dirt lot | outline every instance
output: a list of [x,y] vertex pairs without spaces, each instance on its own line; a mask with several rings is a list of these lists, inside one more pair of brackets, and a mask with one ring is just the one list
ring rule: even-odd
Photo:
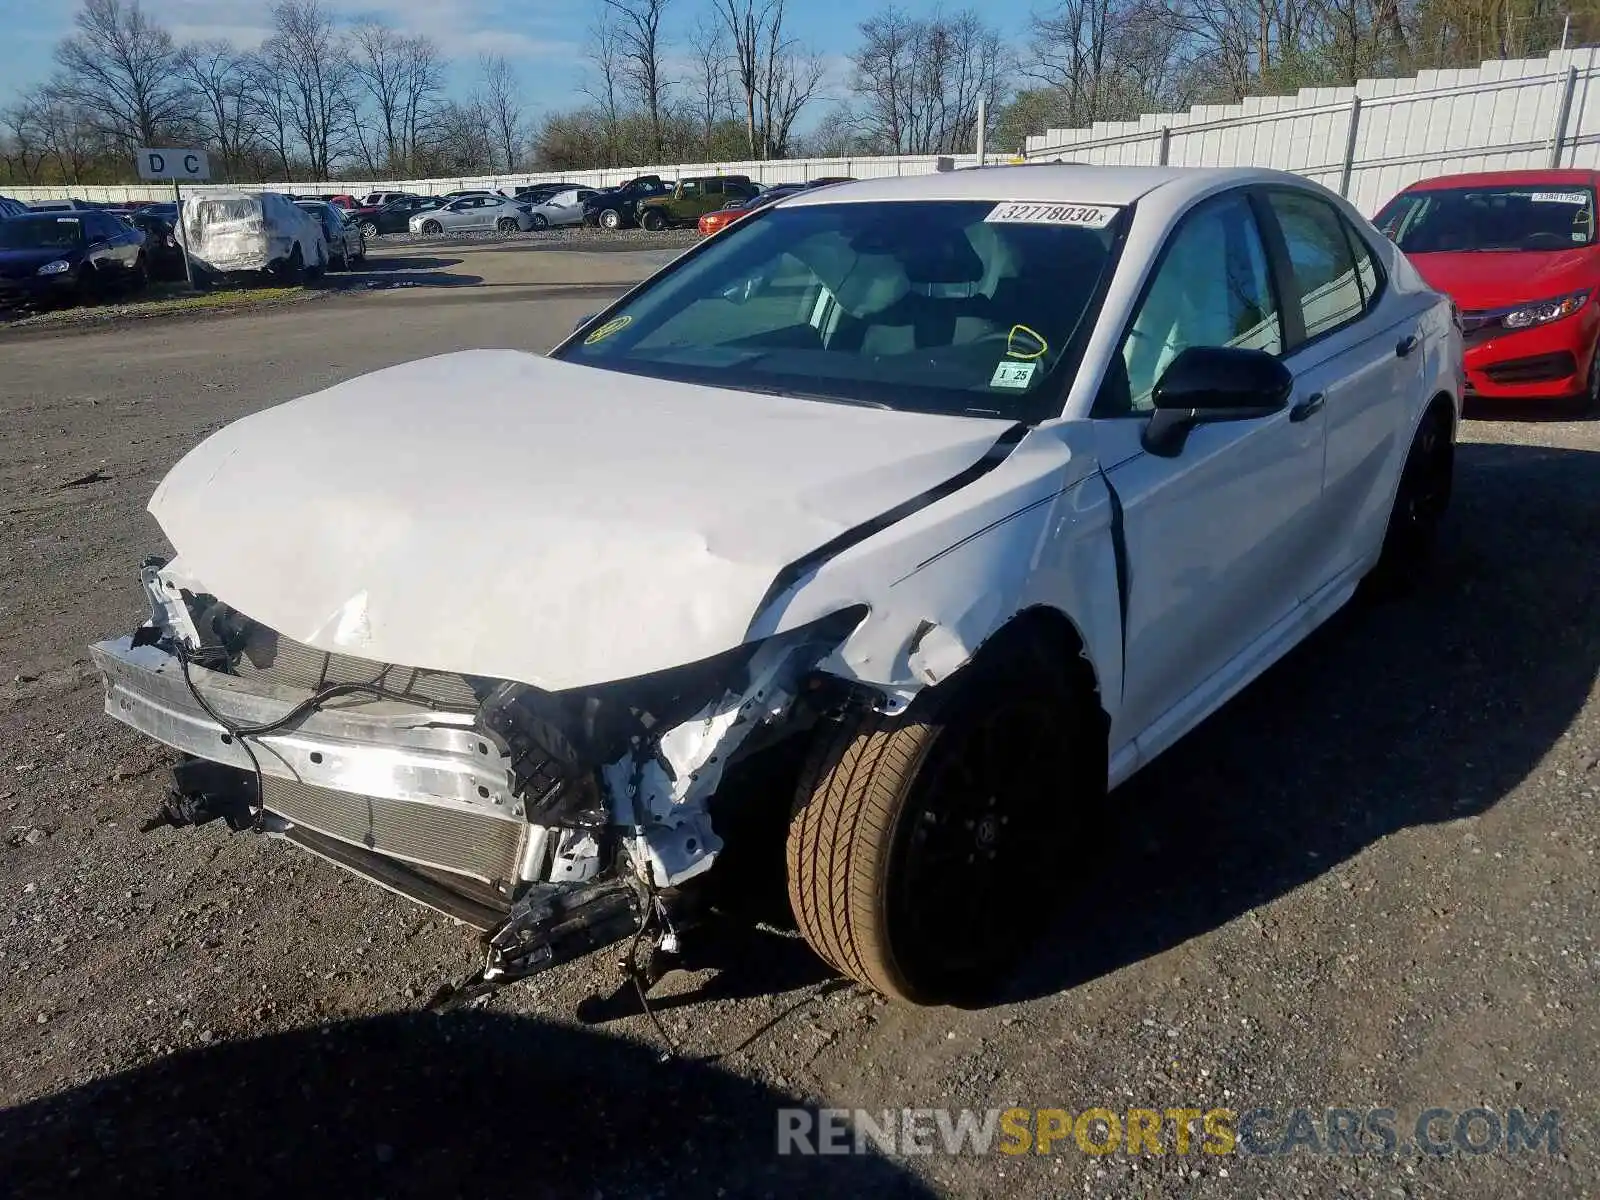
[[[387,252],[372,289],[266,313],[0,339],[0,1056],[0,1195],[344,1194],[358,1196],[720,1196],[913,1195],[1111,1197],[1594,1197],[1600,1190],[1592,1133],[1600,1080],[1600,881],[1596,805],[1600,789],[1600,424],[1472,421],[1460,449],[1457,502],[1433,583],[1410,600],[1348,612],[1117,795],[1109,837],[1065,850],[1058,907],[993,915],[1037,927],[1040,946],[1003,1005],[978,1011],[895,1008],[829,978],[794,939],[757,931],[710,948],[706,967],[664,981],[661,1018],[683,1055],[659,1064],[660,1035],[638,1014],[586,1026],[587,997],[617,982],[610,955],[594,956],[501,994],[486,1011],[440,1019],[416,1012],[429,992],[473,965],[469,934],[281,844],[220,829],[137,831],[161,795],[166,757],[104,717],[84,645],[139,621],[138,559],[167,548],[142,506],[163,472],[205,433],[241,415],[395,361],[472,346],[543,348],[646,266],[636,256],[450,246]],[[1290,1107],[1394,1108],[1405,1151],[1392,1157],[1183,1155],[1084,1154],[1069,1136],[1045,1156],[778,1157],[776,1109],[795,1104],[870,1108],[1274,1108],[1263,1141],[1282,1139]],[[1427,1155],[1408,1147],[1419,1111],[1560,1109],[1559,1152]]]

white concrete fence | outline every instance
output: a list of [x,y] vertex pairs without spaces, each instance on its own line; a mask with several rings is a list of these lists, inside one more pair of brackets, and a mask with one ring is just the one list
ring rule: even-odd
[[1297,95],[1251,98],[1239,104],[1194,106],[1187,112],[1144,115],[1135,121],[1097,123],[1087,129],[1052,129],[1027,140],[1025,155],[1035,161],[1067,160],[1094,164],[1200,166],[1262,165],[1300,173],[1344,194],[1370,215],[1407,184],[1426,176],[1476,171],[1600,165],[1600,49],[1585,47],[1536,59],[1487,61],[1478,68],[1424,71],[1414,78],[1364,80],[1353,87],[1302,89]]
[[[1477,68],[1427,71],[1409,79],[1367,79],[1352,87],[1302,89],[1297,95],[1250,98],[1239,104],[1195,106],[1187,112],[1148,114],[1134,121],[1097,123],[1087,129],[1053,129],[1027,140],[1027,158],[1103,164],[1167,164],[1175,166],[1268,166],[1298,172],[1347,195],[1369,215],[1403,186],[1422,176],[1470,171],[1554,166],[1600,167],[1600,49],[1585,47],[1536,59],[1487,61]],[[561,179],[588,186],[612,186],[644,173],[673,179],[696,175],[743,174],[761,183],[801,182],[825,176],[872,178],[929,174],[941,168],[938,155],[887,157],[850,157],[662,165],[544,174],[509,174],[456,178],[243,185],[248,189],[307,194],[399,190],[431,195],[466,188],[502,188]],[[24,201],[70,196],[101,202],[160,200],[172,195],[167,185],[11,188],[9,193]],[[948,156],[946,166],[975,166],[975,154]],[[1010,161],[1006,155],[987,155],[990,164]]]

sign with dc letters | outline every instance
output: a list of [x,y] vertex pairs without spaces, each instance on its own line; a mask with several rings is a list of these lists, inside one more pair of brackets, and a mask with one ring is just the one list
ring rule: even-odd
[[209,165],[205,151],[189,149],[140,148],[136,152],[136,162],[139,176],[142,180],[155,181],[203,182],[209,180]]

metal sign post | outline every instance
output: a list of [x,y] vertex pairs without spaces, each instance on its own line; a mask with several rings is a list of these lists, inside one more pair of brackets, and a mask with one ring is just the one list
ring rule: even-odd
[[183,259],[186,282],[189,289],[195,291],[195,284],[192,264],[184,235],[181,190],[181,185],[175,177],[172,182],[176,210],[173,231]]
[[171,180],[176,208],[174,235],[183,256],[186,280],[190,289],[194,288],[193,268],[184,234],[181,191],[181,180],[200,182],[209,180],[209,164],[206,154],[200,150],[141,148],[136,151],[136,163],[140,178],[149,181]]

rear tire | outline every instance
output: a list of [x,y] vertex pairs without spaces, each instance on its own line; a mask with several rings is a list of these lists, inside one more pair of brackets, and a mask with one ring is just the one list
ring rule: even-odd
[[506,217],[500,219],[497,223],[497,230],[502,234],[513,234],[519,232],[519,224],[515,218]]
[[617,210],[609,208],[601,211],[598,217],[598,223],[602,228],[614,231],[621,228],[622,222],[621,214]]
[[542,231],[546,229],[549,223],[547,217],[541,213],[535,213],[531,215],[532,228],[536,231]]
[[972,1002],[990,996],[1039,923],[1029,899],[1052,877],[1049,864],[1061,853],[1057,835],[1068,811],[1098,809],[1106,779],[1103,734],[1095,731],[1091,688],[1069,674],[1052,641],[1006,635],[949,680],[925,693],[900,717],[864,712],[821,734],[798,787],[786,845],[789,899],[802,937],[833,968],[891,998],[923,1004]]
[[1420,581],[1432,553],[1439,527],[1448,508],[1453,484],[1454,452],[1454,419],[1444,406],[1436,403],[1425,415],[1413,439],[1397,489],[1378,562],[1368,580],[1380,594],[1391,595],[1410,591]]
[[364,238],[369,240],[379,236],[379,232],[378,228],[374,222],[369,221],[364,223],[359,227]]
[[298,286],[304,283],[306,270],[302,248],[297,244],[293,247],[290,257],[280,269],[279,274],[280,281],[283,286]]

